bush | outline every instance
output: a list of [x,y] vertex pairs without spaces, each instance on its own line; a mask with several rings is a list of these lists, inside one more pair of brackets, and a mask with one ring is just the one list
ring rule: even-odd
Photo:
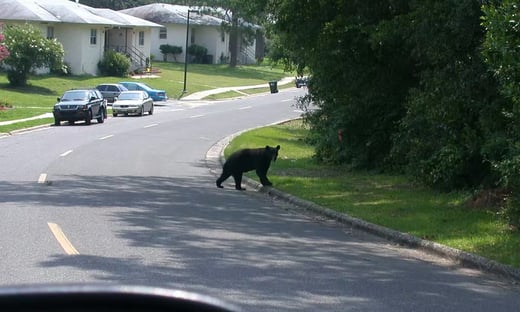
[[9,56],[2,61],[10,68],[8,72],[8,79],[11,85],[16,86],[21,86],[26,85],[29,74],[34,70],[38,68],[47,68],[51,70],[62,68],[64,52],[63,47],[56,39],[47,39],[43,37],[41,31],[36,27],[29,24],[23,25],[9,25],[4,28],[5,39],[3,43],[9,52]]
[[104,59],[98,63],[98,67],[102,75],[107,76],[111,76],[124,77],[128,75],[130,69],[131,63],[130,59],[126,55],[113,51],[107,51],[105,54]]
[[193,62],[196,63],[202,63],[206,54],[207,54],[207,49],[204,47],[199,45],[193,44],[188,48],[188,54],[193,56],[194,57]]
[[173,46],[168,44],[167,44],[160,45],[160,47],[161,52],[164,56],[164,60],[165,62],[167,60],[167,56],[168,54],[172,54],[175,62],[177,61],[176,56],[177,55],[183,53],[183,50],[181,46]]

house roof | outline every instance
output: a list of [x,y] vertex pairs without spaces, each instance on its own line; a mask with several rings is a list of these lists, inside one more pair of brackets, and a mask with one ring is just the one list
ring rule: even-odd
[[0,0],[0,7],[2,8],[0,11],[0,19],[3,20],[41,21],[48,22],[59,22],[60,20],[52,14],[43,8],[33,1],[20,1],[4,0]]
[[62,23],[85,24],[119,26],[137,26],[160,27],[162,26],[131,16],[129,16],[120,12],[107,9],[96,9],[68,0],[0,0],[0,20],[17,21],[32,21]]
[[119,23],[123,25],[135,26],[154,27],[163,27],[162,25],[154,23],[150,21],[133,16],[122,12],[116,11],[110,9],[106,9],[90,8],[89,6],[88,10],[98,15],[111,20]]
[[[159,24],[186,24],[187,20],[188,10],[193,10],[197,8],[187,6],[166,4],[162,3],[155,3],[118,11]],[[219,18],[210,15],[191,13],[190,16],[190,24],[212,26],[219,26],[225,21]]]

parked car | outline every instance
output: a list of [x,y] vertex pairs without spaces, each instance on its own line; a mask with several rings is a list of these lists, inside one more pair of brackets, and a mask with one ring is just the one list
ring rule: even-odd
[[155,89],[149,86],[144,83],[138,82],[120,82],[120,84],[124,86],[129,90],[139,90],[146,91],[153,100],[154,101],[166,101],[168,98],[165,90],[161,90]]
[[106,83],[108,84],[101,84],[95,87],[101,92],[101,93],[106,100],[110,103],[113,103],[116,97],[118,97],[120,93],[124,91],[128,91],[128,90],[125,86],[116,83],[110,84]]
[[55,123],[54,121],[55,126],[59,126],[62,121],[67,121],[73,125],[75,121],[84,120],[87,125],[90,125],[92,119],[97,119],[97,123],[103,123],[107,115],[107,102],[97,89],[76,89],[66,91],[61,98],[57,98],[58,102],[54,105],[53,112]]
[[295,82],[295,84],[297,88],[301,88],[303,86],[307,86],[308,82],[308,77],[304,77],[302,76],[300,77],[296,77]]
[[128,115],[131,114],[137,114],[142,116],[146,111],[150,115],[152,115],[154,110],[154,104],[152,99],[147,92],[139,90],[140,91],[125,91],[121,92],[119,96],[113,104],[112,107],[113,116],[116,117],[120,114]]

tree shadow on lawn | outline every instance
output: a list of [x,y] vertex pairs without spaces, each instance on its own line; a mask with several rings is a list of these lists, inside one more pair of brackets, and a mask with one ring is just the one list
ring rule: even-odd
[[14,87],[12,86],[8,83],[0,83],[0,89],[18,93],[29,94],[27,93],[38,95],[44,95],[48,96],[51,95],[56,95],[56,91],[43,87],[31,85],[29,81],[26,86],[18,86]]

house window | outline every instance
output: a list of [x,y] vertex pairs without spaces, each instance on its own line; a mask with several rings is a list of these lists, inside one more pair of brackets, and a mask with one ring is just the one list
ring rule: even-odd
[[144,31],[139,31],[138,36],[138,41],[140,46],[144,46],[145,37],[144,35]]
[[167,39],[167,28],[161,28],[159,31],[159,39]]
[[47,39],[53,39],[54,37],[54,27],[50,26],[48,26],[47,29]]
[[91,29],[90,32],[90,44],[92,45],[96,45],[97,43],[97,30],[95,29]]

